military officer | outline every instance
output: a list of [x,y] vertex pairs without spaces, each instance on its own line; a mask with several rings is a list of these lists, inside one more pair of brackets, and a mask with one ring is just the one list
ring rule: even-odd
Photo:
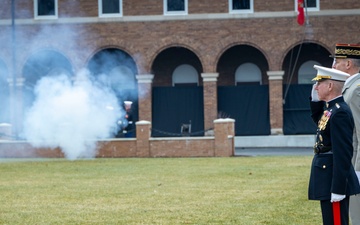
[[119,130],[116,136],[117,137],[121,138],[124,137],[135,137],[135,124],[133,120],[132,107],[132,101],[124,101],[124,105],[125,115],[121,118],[117,122]]
[[344,82],[350,75],[335,69],[322,67],[315,65],[314,67],[317,71],[317,75],[313,80],[317,81],[312,92],[312,98],[310,103],[312,116],[313,121],[318,125],[316,139],[314,147],[314,157],[312,163],[309,183],[308,196],[310,200],[319,200],[321,208],[323,225],[333,225],[335,220],[340,219],[342,225],[349,225],[349,196],[360,193],[360,185],[351,162],[353,153],[352,136],[354,125],[353,117],[349,107],[345,102],[341,94]]
[[[336,44],[335,49],[333,68],[350,74],[350,77],[346,81],[342,93],[345,101],[349,106],[352,112],[354,118],[355,126],[353,137],[353,147],[354,152],[352,162],[359,180],[360,180],[360,103],[360,58],[360,44]],[[351,221],[353,225],[360,225],[360,195],[350,196],[350,215]]]
[[133,119],[132,106],[132,102],[130,101],[126,101],[124,102],[125,106],[125,110],[126,114],[125,113],[125,118],[127,122],[126,121],[126,126],[124,130],[125,136],[126,137],[135,137],[135,128]]

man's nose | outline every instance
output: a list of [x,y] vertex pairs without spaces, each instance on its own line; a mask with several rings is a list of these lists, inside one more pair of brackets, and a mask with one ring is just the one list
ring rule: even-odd
[[333,61],[332,68],[335,69],[336,65],[336,60],[334,59]]

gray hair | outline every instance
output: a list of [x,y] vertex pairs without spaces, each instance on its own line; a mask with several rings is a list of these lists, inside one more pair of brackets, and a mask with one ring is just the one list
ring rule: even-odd
[[341,81],[338,81],[332,80],[333,85],[333,89],[336,94],[340,94],[342,93],[342,89],[344,85],[345,82]]
[[350,59],[353,63],[354,67],[356,67],[360,69],[360,59],[356,59],[352,58]]

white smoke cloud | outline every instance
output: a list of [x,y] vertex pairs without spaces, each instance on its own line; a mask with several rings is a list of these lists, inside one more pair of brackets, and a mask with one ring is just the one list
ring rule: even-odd
[[[10,90],[5,93],[4,88],[0,88],[0,101],[9,107],[0,107],[0,123],[6,122],[11,124],[15,133],[14,138],[25,139],[36,147],[48,147],[53,148],[60,147],[68,159],[87,158],[96,156],[96,141],[114,136],[117,132],[117,121],[124,116],[123,101],[128,100],[136,101],[138,97],[137,84],[134,76],[137,72],[134,60],[124,52],[114,54],[114,51],[100,50],[101,59],[99,62],[95,54],[86,67],[94,77],[91,77],[87,71],[78,72],[73,65],[83,64],[77,59],[85,59],[91,56],[99,47],[79,40],[88,31],[79,24],[55,24],[44,22],[35,27],[29,36],[29,29],[16,29],[16,38],[11,41],[11,35],[0,37],[0,46],[10,53],[12,41],[16,43],[14,51],[18,56],[22,55],[28,59],[22,69],[19,60],[15,58],[14,65],[8,65],[0,61],[0,68],[5,66],[7,78],[14,78],[9,68],[20,67],[19,71],[23,71],[21,75],[25,80],[23,90],[23,95],[19,100],[17,95],[9,96]],[[70,4],[72,9],[81,9],[76,0],[65,0]],[[10,114],[20,109],[25,110],[24,117]],[[22,106],[15,108],[15,104],[9,105],[12,103],[22,102]],[[34,12],[19,12],[24,15]],[[72,57],[68,58],[70,48]],[[90,62],[97,62],[92,67]],[[135,102],[134,107],[134,113],[137,106]],[[16,122],[11,119],[16,116]],[[0,75],[5,69],[1,68]],[[118,52],[122,52],[121,45]],[[73,73],[78,74],[70,78]],[[30,149],[26,149],[27,154]]]
[[96,151],[96,140],[108,138],[114,135],[117,131],[117,120],[124,115],[123,109],[119,105],[118,100],[111,89],[101,83],[93,81],[85,69],[77,74],[73,80],[66,75],[46,76],[40,79],[35,88],[35,92],[36,100],[25,116],[24,129],[24,138],[30,142],[34,147],[49,147],[51,148],[60,147],[68,159],[87,158],[95,157]]

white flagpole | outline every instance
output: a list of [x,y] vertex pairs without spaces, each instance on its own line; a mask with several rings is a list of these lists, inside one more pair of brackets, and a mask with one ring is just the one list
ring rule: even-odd
[[307,0],[304,0],[305,13],[306,25],[309,25],[309,22],[307,8]]

